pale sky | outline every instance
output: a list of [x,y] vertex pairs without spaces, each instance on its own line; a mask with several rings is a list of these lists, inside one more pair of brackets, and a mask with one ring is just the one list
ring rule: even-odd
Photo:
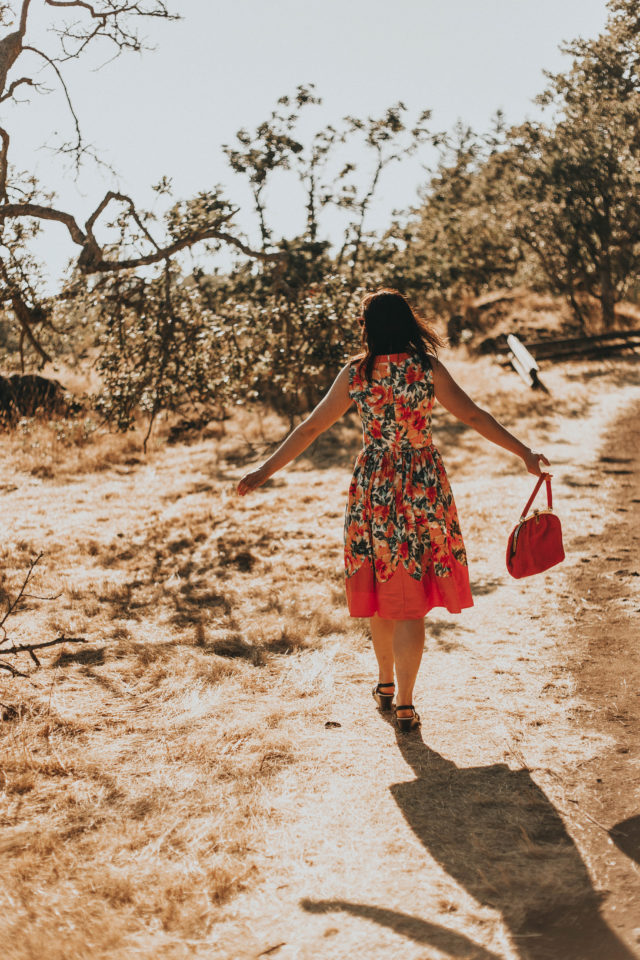
[[[559,70],[566,64],[557,47],[564,40],[597,34],[605,24],[605,0],[444,0],[252,0],[177,0],[170,6],[185,18],[177,23],[141,22],[140,30],[157,49],[139,55],[127,53],[97,70],[113,54],[106,44],[81,60],[64,65],[65,75],[85,136],[120,173],[115,182],[90,163],[77,185],[65,174],[60,160],[40,145],[53,142],[56,130],[64,140],[72,137],[71,118],[52,71],[33,56],[20,58],[9,79],[29,73],[57,91],[45,96],[30,94],[30,102],[6,108],[3,121],[12,134],[10,161],[21,168],[35,171],[45,185],[57,191],[59,204],[84,221],[109,187],[129,193],[140,205],[160,210],[162,205],[150,188],[163,174],[172,178],[177,198],[185,198],[222,182],[231,198],[244,208],[239,222],[251,240],[256,241],[255,222],[249,210],[247,189],[228,167],[220,145],[231,142],[240,126],[253,127],[268,116],[278,97],[302,83],[314,83],[324,105],[307,109],[309,129],[340,121],[344,115],[377,116],[398,100],[404,101],[412,118],[425,107],[433,111],[432,129],[447,129],[460,118],[482,132],[498,107],[512,123],[537,114],[532,98],[544,87],[543,69]],[[384,230],[393,210],[411,207],[426,176],[423,165],[434,161],[434,153],[425,147],[421,154],[388,170],[367,227]],[[302,199],[293,176],[283,174],[271,190],[272,223],[276,237],[301,232],[304,222]],[[46,261],[53,285],[69,257],[77,252],[62,226],[48,225],[37,249]],[[54,35],[46,32],[48,24],[69,18],[69,11],[44,10],[38,0],[31,5],[31,23],[27,41],[51,54],[57,49]],[[327,222],[334,242],[340,242],[340,222]],[[355,163],[366,159],[356,152]]]

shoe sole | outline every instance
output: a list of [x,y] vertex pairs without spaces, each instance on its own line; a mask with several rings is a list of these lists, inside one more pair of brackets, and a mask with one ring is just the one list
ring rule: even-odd
[[381,711],[385,711],[386,712],[391,710],[393,705],[393,696],[388,697],[384,695],[378,694],[373,694],[373,697]]
[[410,732],[413,730],[417,729],[421,726],[420,722],[416,722],[411,718],[405,718],[408,720],[408,724],[403,724],[402,721],[403,718],[396,718],[396,722],[399,730],[402,732]]

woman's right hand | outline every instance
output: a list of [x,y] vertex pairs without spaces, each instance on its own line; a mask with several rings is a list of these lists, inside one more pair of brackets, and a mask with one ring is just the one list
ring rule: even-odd
[[265,483],[268,478],[267,471],[263,463],[261,466],[245,474],[238,483],[236,491],[238,495],[243,496]]
[[528,472],[536,476],[540,476],[549,472],[540,468],[540,461],[547,466],[550,466],[550,462],[544,454],[529,449],[523,458],[524,463],[527,468]]

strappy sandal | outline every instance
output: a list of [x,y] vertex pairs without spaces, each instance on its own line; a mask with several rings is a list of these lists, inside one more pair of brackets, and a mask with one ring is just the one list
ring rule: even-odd
[[[407,732],[420,726],[421,722],[420,718],[413,705],[409,704],[410,705],[396,705],[394,708],[394,714],[396,723],[399,729],[404,732]],[[396,713],[400,710],[409,710],[409,709],[413,711],[413,716],[409,717],[399,717]]]
[[373,688],[372,693],[373,696],[381,710],[386,711],[390,710],[392,707],[394,693],[382,693],[380,688],[391,687],[395,687],[395,682],[390,682],[388,683],[379,683]]

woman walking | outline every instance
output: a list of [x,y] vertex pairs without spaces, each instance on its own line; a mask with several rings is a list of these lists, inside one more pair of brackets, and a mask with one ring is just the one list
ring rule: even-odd
[[346,364],[321,402],[261,466],[243,476],[236,490],[241,496],[256,488],[303,451],[355,403],[363,424],[363,446],[357,457],[349,489],[344,528],[345,589],[350,617],[368,617],[380,678],[372,693],[381,710],[391,709],[397,686],[395,717],[401,731],[419,726],[421,720],[413,704],[413,691],[425,644],[425,616],[433,607],[444,607],[453,614],[473,605],[469,582],[467,559],[455,504],[445,469],[431,435],[431,415],[434,398],[461,421],[497,445],[520,457],[530,474],[541,475],[539,461],[550,464],[544,455],[533,452],[470,399],[436,358],[437,349],[443,341],[397,290],[384,288],[366,296],[362,303],[362,352]]

